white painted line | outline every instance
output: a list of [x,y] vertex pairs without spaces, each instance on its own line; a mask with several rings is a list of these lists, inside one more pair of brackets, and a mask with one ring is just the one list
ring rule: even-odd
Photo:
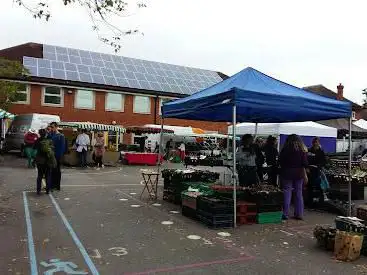
[[155,203],[151,205],[153,206],[157,206],[157,207],[162,205],[159,203]]
[[64,200],[68,201],[69,200],[71,199],[69,198],[64,198]]
[[23,192],[23,199],[24,205],[25,215],[27,230],[28,247],[29,253],[29,259],[31,270],[31,275],[38,275],[37,263],[36,258],[34,243],[32,229],[31,220],[30,215],[28,202],[26,192]]
[[139,205],[131,205],[132,208],[139,208],[141,206]]
[[128,194],[132,195],[136,195],[136,193],[134,192]]
[[100,172],[96,173],[98,172],[84,172],[68,173],[64,173],[61,175],[65,176],[80,175],[98,175],[105,174],[116,173],[122,171],[122,168],[121,168],[117,170],[116,170]]
[[127,201],[129,200],[125,198],[121,198],[118,200],[123,201]]
[[95,275],[99,275],[99,273],[96,268],[93,262],[89,256],[86,250],[74,231],[71,226],[58,204],[54,198],[52,194],[48,195],[50,196],[52,202],[56,209],[64,224],[72,238],[82,255],[92,274]]
[[293,236],[295,235],[291,233],[286,231],[280,230],[279,231],[289,236]]

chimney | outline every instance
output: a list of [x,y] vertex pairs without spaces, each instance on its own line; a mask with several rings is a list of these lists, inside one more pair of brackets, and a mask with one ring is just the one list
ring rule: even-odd
[[342,100],[344,99],[343,95],[343,91],[344,87],[341,83],[337,86],[337,100]]

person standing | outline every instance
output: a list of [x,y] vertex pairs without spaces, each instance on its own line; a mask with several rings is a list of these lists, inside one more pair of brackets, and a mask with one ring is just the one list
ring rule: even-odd
[[104,136],[102,132],[100,132],[99,134],[98,132],[96,139],[95,137],[94,146],[94,150],[95,162],[97,166],[97,169],[104,168],[103,161],[103,157],[105,150],[105,141]]
[[312,141],[312,146],[308,150],[309,174],[309,182],[307,190],[308,190],[307,202],[309,206],[313,206],[315,190],[319,192],[320,196],[317,198],[319,202],[323,202],[327,197],[325,192],[328,187],[322,184],[322,178],[324,177],[326,178],[324,174],[323,169],[326,164],[326,157],[324,152],[321,146],[319,137],[315,137]]
[[237,161],[238,163],[237,168],[239,180],[239,184],[241,187],[253,185],[259,183],[259,179],[257,173],[256,149],[253,143],[253,138],[251,134],[247,134],[242,137],[241,143],[242,142],[241,146],[238,148],[238,152],[236,154]]
[[52,185],[51,176],[51,171],[56,168],[57,164],[54,151],[53,144],[52,140],[46,138],[48,132],[44,129],[39,129],[39,139],[35,142],[34,147],[37,153],[35,159],[36,164],[38,173],[37,178],[37,194],[39,195],[41,191],[42,179],[45,178],[46,180],[46,194],[48,194],[51,189],[51,183]]
[[185,144],[186,143],[182,142],[179,147],[178,150],[179,148],[180,153],[180,157],[182,162],[184,162],[185,158]]
[[278,185],[277,184],[278,166],[277,160],[279,154],[277,148],[277,140],[274,136],[269,136],[264,147],[265,159],[266,165],[267,163],[268,175],[268,183],[274,186]]
[[36,155],[36,152],[34,148],[34,145],[38,138],[38,135],[36,131],[37,130],[31,129],[24,135],[24,144],[25,144],[24,148],[24,152],[27,158],[28,162],[28,168],[34,168],[34,159]]
[[294,218],[302,221],[304,212],[303,193],[303,185],[307,184],[308,180],[306,172],[306,169],[308,165],[307,153],[307,149],[300,137],[292,133],[287,139],[280,154],[279,161],[281,169],[280,175],[283,188],[284,197],[283,216],[285,220],[289,218],[289,210],[292,196],[292,192],[294,189],[295,197],[295,205]]
[[80,165],[82,168],[86,168],[87,166],[87,158],[88,146],[90,146],[90,138],[88,134],[86,129],[82,129],[76,140],[76,144],[77,148],[76,151],[78,152],[80,159]]
[[52,173],[52,189],[60,190],[61,178],[61,159],[63,156],[65,152],[65,139],[64,135],[59,132],[58,129],[58,123],[53,121],[50,125],[50,132],[49,137],[52,141],[53,143],[56,161],[56,167],[52,170],[51,175]]

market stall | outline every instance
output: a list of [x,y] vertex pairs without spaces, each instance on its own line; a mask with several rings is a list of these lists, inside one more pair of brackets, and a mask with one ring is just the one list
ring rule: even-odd
[[[149,165],[153,166],[157,164],[158,160],[162,161],[163,157],[159,155],[156,149],[156,144],[152,145],[152,140],[147,138],[150,135],[156,135],[161,133],[161,129],[152,127],[140,126],[132,126],[126,128],[126,133],[133,134],[139,136],[138,143],[135,151],[122,151],[121,154],[124,164],[131,165]],[[173,130],[167,129],[163,129],[164,134],[173,134]]]
[[[273,123],[311,121],[325,120],[339,118],[349,118],[349,123],[351,126],[351,118],[352,112],[350,103],[331,99],[314,94],[272,78],[252,68],[247,68],[233,76],[209,88],[185,98],[166,103],[162,107],[162,130],[165,118],[189,119],[196,120],[224,122],[232,122],[232,126],[240,122]],[[232,148],[233,152],[232,168],[233,172],[233,214],[236,218],[237,207],[236,154],[236,127],[232,127],[233,144]],[[351,198],[349,195],[349,201],[351,205]]]
[[[332,153],[336,152],[337,129],[332,127],[327,126],[313,122],[309,121],[307,122],[276,123],[259,123],[257,129],[257,135],[266,137],[270,135],[276,137],[279,143],[279,148],[281,148],[289,134],[296,134],[300,136],[307,147],[311,147],[312,143],[312,139],[315,137],[319,137],[323,150],[327,153]],[[237,135],[251,134],[254,135],[256,126],[255,123],[241,123],[236,126]],[[228,133],[232,132],[232,125],[228,129]]]
[[14,119],[15,115],[8,112],[2,109],[0,109],[0,149],[2,149],[3,145],[3,139],[5,139],[5,135],[9,126],[10,126],[10,122]]
[[[76,138],[78,134],[77,131],[81,129],[86,129],[90,134],[91,143],[93,144],[94,136],[99,132],[103,132],[104,134],[106,149],[104,156],[104,162],[113,164],[119,161],[120,157],[120,153],[118,151],[118,146],[123,133],[125,133],[125,128],[115,125],[110,125],[88,122],[60,122],[58,127],[61,127],[64,134],[68,142],[69,149],[67,154],[64,155],[64,164],[72,166],[76,166],[79,162],[79,159],[73,143]],[[90,146],[90,150],[88,151],[87,162],[89,163],[93,163],[92,154],[92,146]],[[111,135],[114,138],[111,141]]]

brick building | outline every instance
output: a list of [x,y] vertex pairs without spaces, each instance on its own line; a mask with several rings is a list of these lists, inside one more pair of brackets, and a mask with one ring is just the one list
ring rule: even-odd
[[[17,46],[0,50],[0,57],[20,61],[29,70],[29,75],[18,79],[10,79],[24,84],[23,89],[19,92],[22,96],[21,100],[13,105],[10,110],[14,114],[36,113],[55,114],[59,115],[63,121],[83,121],[110,124],[114,122],[118,125],[129,126],[141,126],[147,124],[160,124],[160,109],[162,102],[187,96],[223,80],[226,76],[218,72],[173,65],[87,51],[35,43],[27,43]],[[227,132],[227,124],[197,121],[166,119],[165,125],[190,126],[223,133]]]
[[344,97],[344,85],[340,84],[335,88],[337,88],[337,92],[335,92],[329,89],[322,85],[315,85],[304,87],[303,89],[314,93],[323,96],[338,100],[346,101],[352,103],[353,118],[356,120],[363,118],[364,118],[363,114],[363,110],[364,111],[362,106],[353,102],[349,100]]

